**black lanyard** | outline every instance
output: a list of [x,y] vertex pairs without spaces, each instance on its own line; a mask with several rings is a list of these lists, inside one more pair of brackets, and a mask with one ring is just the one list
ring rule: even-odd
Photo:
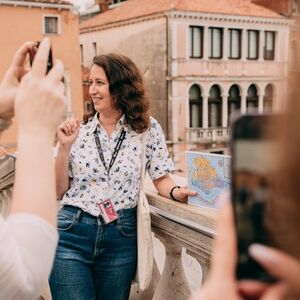
[[112,154],[108,169],[104,158],[103,151],[101,145],[100,140],[97,133],[97,130],[94,131],[94,135],[96,144],[99,154],[101,160],[107,172],[108,175],[110,171],[110,170],[114,163],[117,157],[123,141],[125,138],[126,132],[124,128],[123,128],[118,139],[117,145],[116,146]]

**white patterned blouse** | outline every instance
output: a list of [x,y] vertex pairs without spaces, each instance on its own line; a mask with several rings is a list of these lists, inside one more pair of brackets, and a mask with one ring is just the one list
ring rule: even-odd
[[[106,132],[99,122],[98,113],[86,124],[81,124],[78,138],[72,146],[69,161],[69,170],[70,186],[61,201],[61,205],[70,205],[78,207],[94,216],[99,216],[100,212],[98,204],[105,199],[110,199],[114,205],[115,210],[132,208],[137,205],[139,189],[142,148],[142,135],[135,132],[131,127],[125,124],[125,115],[117,122],[116,128],[109,138]],[[170,157],[166,146],[164,134],[160,126],[156,120],[151,117],[151,126],[146,133],[146,168],[152,180],[158,179],[173,170],[173,163]],[[96,130],[100,141],[106,166],[109,166],[111,158],[123,128],[126,132],[125,138],[121,146],[120,150],[108,175],[106,170],[101,160],[96,144],[94,133]]]

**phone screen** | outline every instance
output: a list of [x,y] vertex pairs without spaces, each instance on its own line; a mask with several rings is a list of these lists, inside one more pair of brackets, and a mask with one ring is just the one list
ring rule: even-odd
[[271,211],[271,200],[274,195],[274,182],[277,165],[276,153],[278,145],[274,128],[273,117],[264,115],[245,115],[236,120],[232,128],[232,138],[231,142],[232,160],[232,200],[234,211],[237,234],[238,252],[237,278],[242,279],[253,279],[265,281],[273,281],[274,279],[261,268],[248,254],[248,247],[254,243],[259,243],[272,245],[271,225],[269,216]]

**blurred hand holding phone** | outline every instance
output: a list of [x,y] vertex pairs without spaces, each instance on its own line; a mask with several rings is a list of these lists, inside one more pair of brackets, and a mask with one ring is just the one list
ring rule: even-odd
[[231,139],[232,165],[232,202],[236,227],[238,252],[237,271],[237,279],[250,279],[268,282],[273,282],[275,279],[271,276],[255,261],[249,256],[248,251],[249,246],[254,243],[260,243],[270,246],[274,246],[272,234],[273,231],[270,217],[272,213],[272,197],[274,197],[274,180],[277,170],[278,139],[274,123],[279,116],[271,115],[250,114],[237,117],[233,123]]

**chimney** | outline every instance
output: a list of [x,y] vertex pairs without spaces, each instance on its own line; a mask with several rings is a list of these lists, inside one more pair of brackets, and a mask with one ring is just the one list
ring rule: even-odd
[[99,7],[101,13],[105,12],[105,11],[109,10],[109,6],[111,1],[109,0],[95,0],[95,2]]

